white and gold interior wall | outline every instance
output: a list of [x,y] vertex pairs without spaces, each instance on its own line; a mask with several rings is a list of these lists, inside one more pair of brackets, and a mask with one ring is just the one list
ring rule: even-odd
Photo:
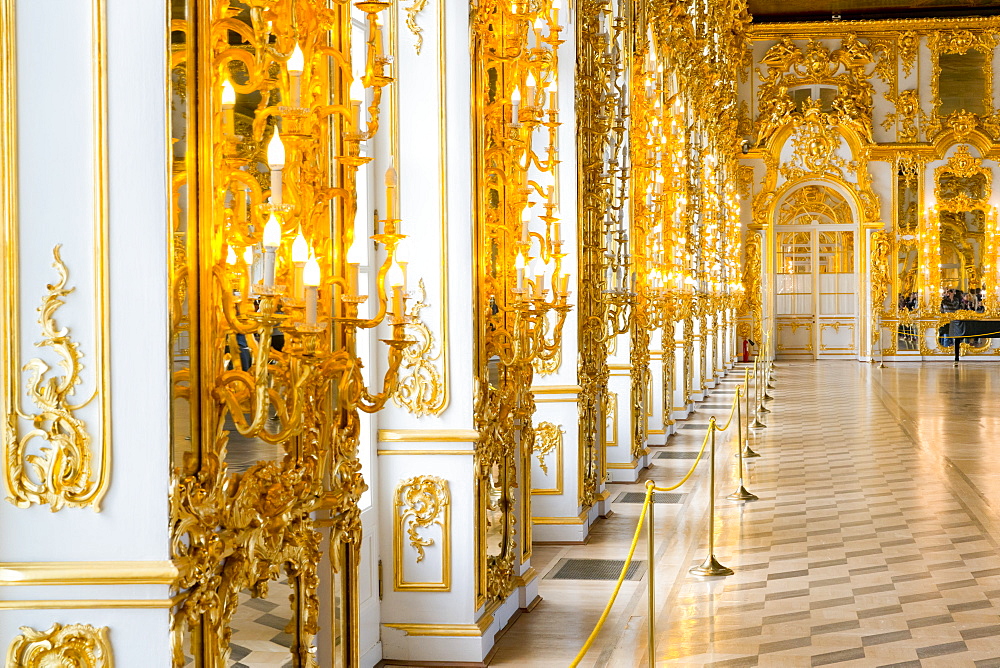
[[168,149],[165,89],[166,6],[162,1],[89,0],[85,2],[0,1],[0,268],[4,421],[3,450],[4,482],[0,509],[0,651],[16,666],[43,647],[53,664],[67,665],[81,646],[121,666],[168,666],[170,586],[175,576],[168,549],[169,425],[167,334]]
[[[761,338],[770,333],[777,353],[789,357],[916,360],[945,358],[952,350],[942,328],[955,319],[991,319],[997,311],[995,245],[997,114],[998,108],[996,18],[974,18],[755,26],[752,74],[742,89],[741,133],[750,149],[743,161],[739,185],[752,204],[742,209],[748,243],[743,275],[748,297],[741,310],[746,320],[742,332]],[[963,342],[965,355],[994,355],[998,348],[993,340]],[[962,299],[949,305],[950,291],[961,290]]]

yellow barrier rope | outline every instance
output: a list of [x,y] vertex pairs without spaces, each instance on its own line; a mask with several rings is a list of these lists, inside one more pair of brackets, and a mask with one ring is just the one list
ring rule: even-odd
[[627,570],[633,557],[641,532],[654,487],[648,486],[645,498],[637,525],[627,557],[610,599],[595,627],[582,648],[570,665],[570,668],[576,668],[589,650],[603,626],[611,610],[626,576]]
[[[647,490],[635,531],[627,556],[611,596],[597,623],[581,649],[574,659],[569,668],[576,668],[590,649],[600,632],[616,600],[634,555],[641,534],[643,523],[652,500],[653,491],[666,492],[676,490],[689,480],[695,471],[705,452],[713,429],[722,432],[726,431],[730,425],[737,408],[737,404],[741,397],[740,390],[748,387],[748,378],[744,384],[740,385],[734,400],[730,415],[725,426],[720,429],[714,421],[707,430],[700,449],[690,469],[677,484],[665,487],[660,487],[647,481]],[[654,564],[649,564],[647,568],[653,568]]]

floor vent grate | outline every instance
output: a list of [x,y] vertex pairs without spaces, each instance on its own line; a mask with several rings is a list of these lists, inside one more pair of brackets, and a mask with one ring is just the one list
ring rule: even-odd
[[664,451],[656,454],[655,459],[683,459],[692,460],[697,458],[698,452],[694,451]]
[[[686,493],[660,493],[654,492],[652,501],[656,504],[677,504],[682,503]],[[639,503],[643,503],[645,499],[645,492],[623,492],[618,495],[613,502],[634,504]]]
[[[605,581],[616,581],[620,575],[624,564],[624,560],[607,559],[567,559],[560,559],[547,579],[576,580]],[[646,569],[646,561],[632,561],[627,570],[625,580],[632,581],[639,581],[644,574]]]

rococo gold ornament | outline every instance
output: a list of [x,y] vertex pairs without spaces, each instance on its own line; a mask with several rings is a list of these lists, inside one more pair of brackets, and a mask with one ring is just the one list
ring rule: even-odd
[[[38,321],[44,338],[35,346],[51,349],[59,358],[64,375],[50,376],[51,367],[42,358],[33,358],[22,369],[28,373],[25,392],[38,411],[31,414],[14,405],[14,411],[6,416],[4,439],[5,480],[9,494],[8,501],[23,509],[35,504],[47,504],[54,513],[64,507],[99,507],[110,465],[106,451],[95,469],[91,432],[77,413],[97,395],[77,403],[70,402],[83,380],[82,354],[67,328],[58,326],[56,312],[75,289],[67,287],[70,274],[60,255],[61,244],[53,249],[53,265],[60,279],[48,286],[48,293],[42,300]],[[34,428],[21,435],[18,424],[20,420],[30,421]],[[34,452],[30,448],[37,439],[48,445]]]
[[15,637],[7,652],[6,665],[10,668],[51,668],[72,666],[76,668],[113,668],[114,664],[108,627],[98,628],[89,625],[79,624],[64,625],[55,623],[46,631],[38,631],[28,627],[20,627],[21,634]]

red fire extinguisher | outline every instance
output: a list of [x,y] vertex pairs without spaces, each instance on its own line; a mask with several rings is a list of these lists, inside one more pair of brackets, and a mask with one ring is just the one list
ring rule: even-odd
[[747,364],[750,360],[750,344],[748,340],[744,339],[743,343],[742,354],[742,361]]

